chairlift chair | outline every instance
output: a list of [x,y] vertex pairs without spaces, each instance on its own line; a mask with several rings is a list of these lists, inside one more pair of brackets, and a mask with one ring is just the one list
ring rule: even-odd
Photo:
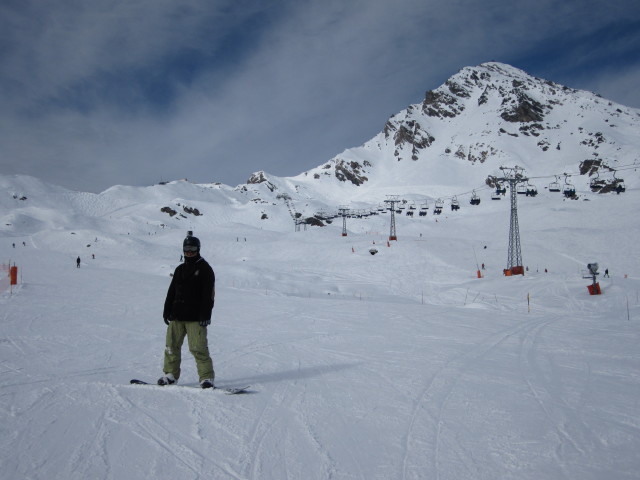
[[470,204],[473,205],[479,205],[480,203],[480,197],[475,193],[477,192],[473,191],[470,201]]
[[444,207],[444,203],[442,199],[438,198],[435,203],[434,212],[434,214],[440,215],[442,212],[442,208]]
[[557,176],[555,181],[550,183],[548,187],[549,192],[561,192],[561,187],[558,181],[557,180]]
[[517,194],[524,195],[528,194],[527,193],[527,185],[523,184],[521,184],[517,186],[516,189]]
[[569,198],[575,196],[576,192],[575,186],[571,184],[565,184],[564,186],[563,193],[565,197]]
[[568,182],[569,176],[570,175],[565,174],[565,183],[563,187],[563,195],[568,198],[574,197],[576,193],[576,191],[575,186],[571,184]]
[[616,173],[614,170],[613,175],[614,180],[616,187],[615,185],[615,190],[617,194],[619,194],[625,192],[626,190],[625,184],[623,179],[619,179],[616,177]]
[[459,210],[460,206],[458,201],[456,197],[453,197],[451,201],[451,209],[452,211],[456,211]]

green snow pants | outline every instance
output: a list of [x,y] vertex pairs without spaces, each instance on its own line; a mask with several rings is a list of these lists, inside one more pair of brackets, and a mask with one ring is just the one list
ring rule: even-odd
[[196,362],[199,380],[209,379],[213,380],[215,375],[212,360],[209,353],[207,335],[207,327],[200,326],[198,322],[171,321],[167,329],[166,340],[166,345],[164,357],[164,372],[173,374],[176,379],[180,378],[181,352],[181,348],[185,337],[187,335],[189,350],[194,357]]

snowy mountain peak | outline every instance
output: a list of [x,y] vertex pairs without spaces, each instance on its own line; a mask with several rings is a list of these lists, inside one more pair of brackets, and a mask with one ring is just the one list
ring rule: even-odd
[[596,175],[609,186],[615,181],[613,173],[617,167],[634,162],[640,141],[640,111],[605,100],[593,93],[569,88],[550,81],[534,77],[512,66],[496,62],[488,62],[475,67],[465,67],[436,89],[427,91],[422,102],[410,106],[389,118],[381,132],[361,147],[347,149],[323,165],[304,173],[301,177],[311,178],[316,181],[312,188],[329,183],[356,186],[362,189],[388,187],[447,185],[452,186],[434,193],[440,195],[475,187],[481,181],[496,173],[499,166],[506,163],[522,165],[529,175],[551,176],[571,171],[583,175],[582,184],[587,186]]

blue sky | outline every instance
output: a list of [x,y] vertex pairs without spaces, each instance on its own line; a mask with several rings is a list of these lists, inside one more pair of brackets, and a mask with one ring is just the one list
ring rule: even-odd
[[528,1],[498,0],[279,0],[91,0],[4,0],[0,6],[0,173],[32,175],[75,190],[98,192],[116,184],[145,185],[180,178],[202,183],[218,181],[233,186],[245,182],[254,171],[263,170],[278,176],[293,176],[321,164],[347,148],[359,146],[380,132],[389,116],[423,99],[425,91],[436,88],[460,69],[493,60],[508,63],[531,74],[572,87],[594,91],[604,97],[640,109],[640,3],[636,0]]

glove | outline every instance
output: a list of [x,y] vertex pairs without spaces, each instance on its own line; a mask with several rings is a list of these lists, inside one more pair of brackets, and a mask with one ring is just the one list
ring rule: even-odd
[[203,327],[207,327],[211,323],[211,319],[202,319],[199,321],[199,325]]
[[167,326],[169,325],[171,320],[168,318],[164,318],[164,322]]

